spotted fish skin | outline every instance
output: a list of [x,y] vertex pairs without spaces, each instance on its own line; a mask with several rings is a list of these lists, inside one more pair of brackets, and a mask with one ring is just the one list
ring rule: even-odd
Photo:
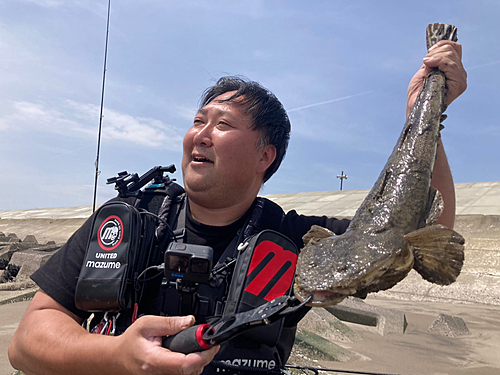
[[[351,295],[364,297],[368,293],[390,288],[405,277],[413,267],[426,279],[439,284],[446,285],[454,281],[460,272],[463,261],[463,237],[451,229],[435,224],[443,207],[441,195],[432,188],[430,184],[440,134],[441,122],[444,117],[446,93],[444,73],[435,69],[427,78],[408,117],[401,134],[382,172],[358,210],[345,233],[339,236],[318,236],[309,241],[300,254],[297,265],[295,295],[302,300],[313,294],[312,306],[325,306],[334,304]],[[456,40],[456,29],[453,25],[432,24],[427,27],[427,42],[429,48],[438,41],[444,39]],[[423,230],[417,231],[421,226],[426,226]]]

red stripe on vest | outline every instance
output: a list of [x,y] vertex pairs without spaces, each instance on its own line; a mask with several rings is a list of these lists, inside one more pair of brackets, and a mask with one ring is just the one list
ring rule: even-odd
[[285,249],[273,242],[269,241],[263,241],[255,248],[247,274],[247,277],[261,262],[269,253],[273,254],[273,258],[245,289],[245,291],[257,296],[271,280],[273,277],[287,261],[292,262],[291,266],[264,297],[265,300],[270,301],[275,298],[284,295],[290,288],[293,280],[298,255],[293,252]]

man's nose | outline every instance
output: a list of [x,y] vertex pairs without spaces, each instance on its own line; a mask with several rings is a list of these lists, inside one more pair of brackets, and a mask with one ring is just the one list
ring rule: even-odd
[[205,124],[204,126],[195,128],[194,130],[195,132],[193,138],[193,142],[197,145],[203,145],[207,147],[211,146],[212,144],[212,133],[213,127],[209,124]]

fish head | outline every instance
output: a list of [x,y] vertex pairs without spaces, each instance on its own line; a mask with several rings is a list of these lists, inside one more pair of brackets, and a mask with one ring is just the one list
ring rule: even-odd
[[[400,271],[406,275],[413,266],[413,257],[403,236],[384,236],[379,234],[375,235],[368,233],[361,235],[356,231],[349,231],[339,236],[334,236],[310,242],[300,253],[297,264],[294,291],[296,297],[302,301],[312,295],[312,299],[308,306],[321,307],[333,305],[338,303],[348,296],[363,295],[370,291],[370,285],[376,283],[379,289],[387,288],[395,284],[392,279]],[[387,274],[391,275],[391,280],[386,280],[383,276]],[[394,238],[400,238],[396,243]],[[385,287],[384,282],[390,286]]]

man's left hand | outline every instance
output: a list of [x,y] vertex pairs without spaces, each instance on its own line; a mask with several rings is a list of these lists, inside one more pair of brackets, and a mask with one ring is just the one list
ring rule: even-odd
[[462,46],[458,43],[450,41],[440,41],[432,47],[423,60],[424,64],[416,73],[410,82],[407,94],[407,115],[409,114],[415,102],[417,96],[424,83],[425,79],[434,68],[442,70],[446,77],[446,85],[448,90],[445,104],[448,105],[452,102],[466,90],[467,86],[467,74],[462,63]]

